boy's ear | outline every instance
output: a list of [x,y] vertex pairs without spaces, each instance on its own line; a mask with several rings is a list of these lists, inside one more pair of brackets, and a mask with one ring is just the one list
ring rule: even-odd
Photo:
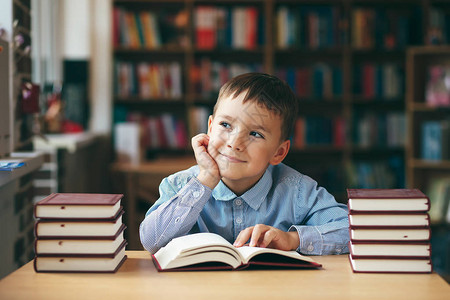
[[211,126],[213,119],[213,115],[210,115],[208,119],[208,129],[207,134],[209,135],[211,131],[211,127],[213,126]]
[[282,142],[278,148],[276,152],[272,158],[269,163],[272,165],[276,165],[280,163],[281,163],[288,153],[290,146],[290,140],[285,140],[287,141]]

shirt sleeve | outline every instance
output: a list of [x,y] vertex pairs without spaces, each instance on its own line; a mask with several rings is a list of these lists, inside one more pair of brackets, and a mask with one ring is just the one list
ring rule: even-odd
[[203,207],[211,196],[212,190],[208,187],[200,183],[196,177],[191,177],[184,186],[170,177],[164,179],[160,185],[160,197],[156,203],[150,208],[141,224],[139,229],[140,239],[142,244],[146,250],[153,254],[175,237],[186,235],[195,224]]
[[347,206],[336,202],[335,198],[322,187],[318,187],[315,181],[304,175],[300,185],[299,202],[306,201],[306,206],[310,208],[303,220],[300,221],[299,225],[294,225],[290,227],[289,231],[298,231],[300,243],[297,249],[298,252],[309,255],[322,255],[341,254],[348,253],[349,232],[347,227],[349,227]]

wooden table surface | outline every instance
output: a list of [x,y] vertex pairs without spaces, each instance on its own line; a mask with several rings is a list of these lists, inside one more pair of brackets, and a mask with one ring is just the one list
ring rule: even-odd
[[147,251],[127,251],[128,258],[116,274],[62,273],[34,273],[32,261],[0,281],[0,299],[127,299],[131,300],[142,299],[340,299],[450,299],[450,286],[437,274],[358,274],[352,273],[347,255],[313,257],[324,266],[322,270],[266,270],[171,272],[158,273],[155,268]]

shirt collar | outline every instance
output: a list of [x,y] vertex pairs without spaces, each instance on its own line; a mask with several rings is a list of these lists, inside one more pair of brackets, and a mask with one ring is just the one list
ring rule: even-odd
[[[268,193],[272,186],[272,172],[274,166],[270,165],[265,172],[259,181],[250,189],[244,193],[241,197],[252,209],[257,210],[265,200]],[[218,185],[214,189],[212,194],[215,199],[221,201],[229,201],[234,199],[238,197],[235,193],[230,190],[221,180]]]

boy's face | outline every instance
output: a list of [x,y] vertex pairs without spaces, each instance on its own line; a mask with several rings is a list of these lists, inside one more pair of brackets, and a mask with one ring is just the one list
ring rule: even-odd
[[214,115],[209,117],[208,132],[210,139],[208,147],[208,151],[217,163],[223,182],[237,194],[243,193],[250,188],[261,178],[269,164],[278,165],[285,157],[289,149],[289,141],[281,141],[281,117],[252,101],[242,102],[245,92],[234,99],[230,96],[221,99]]

